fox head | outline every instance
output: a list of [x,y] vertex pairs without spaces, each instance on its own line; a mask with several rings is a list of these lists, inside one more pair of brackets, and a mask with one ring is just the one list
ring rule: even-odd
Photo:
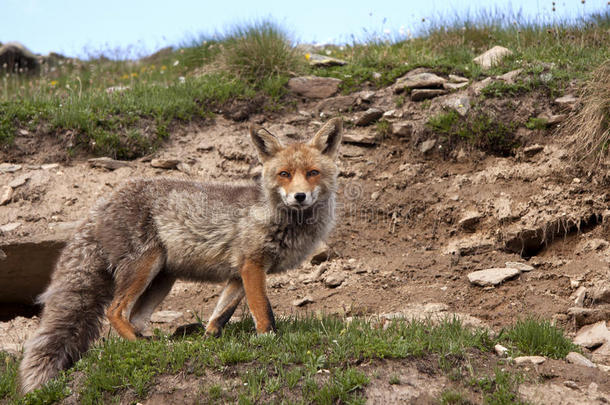
[[328,122],[306,143],[296,143],[285,146],[273,134],[261,127],[251,126],[250,133],[253,144],[263,165],[262,181],[263,187],[269,198],[273,201],[294,209],[306,209],[319,201],[327,199],[336,192],[336,181],[339,170],[335,161],[342,135],[342,118],[334,118]]

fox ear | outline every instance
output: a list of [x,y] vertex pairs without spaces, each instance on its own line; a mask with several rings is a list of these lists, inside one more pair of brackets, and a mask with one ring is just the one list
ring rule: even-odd
[[338,117],[330,120],[316,133],[310,142],[310,144],[320,150],[324,154],[332,157],[336,156],[342,137],[342,131],[343,123],[342,118]]
[[283,146],[279,140],[275,136],[265,129],[255,125],[250,125],[250,134],[253,144],[257,151],[261,162],[264,162],[274,156],[277,152],[283,148]]

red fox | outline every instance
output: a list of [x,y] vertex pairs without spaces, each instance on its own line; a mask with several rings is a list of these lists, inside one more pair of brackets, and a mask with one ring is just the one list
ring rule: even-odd
[[266,274],[281,272],[296,266],[307,257],[321,240],[325,239],[334,225],[338,169],[335,162],[342,135],[342,119],[336,118],[326,123],[308,143],[296,143],[285,146],[273,135],[262,127],[250,126],[250,137],[264,168],[259,184],[234,185],[165,179],[134,180],[127,183],[97,203],[60,255],[49,286],[39,299],[44,305],[39,328],[26,343],[20,369],[20,388],[25,393],[34,390],[72,365],[98,336],[104,311],[113,328],[125,339],[134,340],[146,326],[152,312],[168,293],[176,279],[221,282],[227,283],[206,326],[206,334],[218,336],[245,295],[258,333],[273,332],[275,328],[273,311],[266,293]]

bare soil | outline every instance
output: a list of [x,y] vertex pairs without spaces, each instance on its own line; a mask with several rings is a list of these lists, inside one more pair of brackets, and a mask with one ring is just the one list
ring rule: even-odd
[[[269,294],[277,316],[323,311],[347,316],[434,310],[430,313],[461,313],[496,331],[520,318],[531,315],[554,320],[571,335],[584,324],[597,320],[609,320],[605,304],[586,299],[582,305],[589,314],[580,318],[567,310],[576,306],[574,292],[583,285],[589,292],[608,284],[610,258],[607,178],[579,170],[569,159],[559,132],[518,129],[516,135],[522,145],[514,156],[495,156],[459,143],[444,151],[442,140],[426,155],[418,149],[422,141],[435,137],[422,125],[428,117],[441,111],[444,96],[422,104],[408,101],[397,109],[389,89],[378,90],[371,103],[353,106],[355,110],[376,106],[385,111],[396,109],[403,117],[389,119],[396,122],[412,122],[415,130],[410,137],[385,136],[374,145],[343,144],[342,148],[338,223],[328,242],[332,252],[330,260],[316,265],[306,263],[296,270],[269,278]],[[58,141],[18,140],[16,150],[3,151],[4,161],[23,165],[14,173],[0,173],[0,186],[25,175],[29,177],[25,184],[16,188],[11,202],[0,207],[0,225],[18,222],[20,227],[0,235],[0,246],[68,232],[83,219],[92,203],[128,178],[162,176],[229,182],[252,178],[258,173],[256,159],[247,137],[249,122],[257,122],[277,130],[286,142],[309,138],[321,124],[317,102],[299,100],[295,109],[249,116],[249,120],[239,122],[219,117],[207,125],[180,128],[156,155],[130,162],[128,166],[113,171],[91,167],[84,156],[68,158]],[[560,361],[549,361],[535,370],[543,383],[521,386],[523,397],[551,404],[538,390],[542,386],[566,398],[565,389],[581,399],[560,403],[595,403],[610,394],[607,371],[589,370]],[[159,309],[182,312],[174,321],[152,325],[167,331],[211,314],[222,285],[178,282]],[[372,385],[365,391],[370,401],[400,402],[404,386],[447,387],[446,376],[420,375],[415,366],[390,363],[367,366],[402,376],[400,385]],[[543,112],[561,112],[542,94],[530,94],[513,100],[483,100],[479,107],[517,125]],[[495,287],[479,287],[470,283],[466,275],[473,271],[503,266],[507,261],[528,263],[535,268]],[[38,320],[18,318],[5,324],[5,348],[18,351],[26,334]],[[151,168],[150,158],[179,159],[178,171]],[[347,125],[346,134],[375,133],[375,126],[354,127]],[[147,403],[168,403],[167,392],[153,392]],[[344,279],[338,287],[329,287],[326,279],[329,274]],[[536,143],[544,149],[531,155],[523,153],[523,149]],[[299,307],[292,302],[308,295],[314,301]],[[60,163],[56,168],[40,168],[44,163]],[[575,381],[578,389],[566,387],[565,380]],[[477,220],[460,222],[474,212]],[[247,310],[243,305],[235,316],[240,316]]]

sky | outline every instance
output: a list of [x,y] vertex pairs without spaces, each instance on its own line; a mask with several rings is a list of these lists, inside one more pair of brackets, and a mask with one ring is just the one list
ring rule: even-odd
[[222,33],[232,26],[264,19],[271,19],[287,29],[297,43],[343,43],[352,41],[352,35],[359,39],[372,32],[397,36],[415,34],[432,21],[450,21],[460,17],[476,15],[482,11],[521,12],[523,17],[530,21],[551,21],[555,19],[577,20],[588,14],[610,10],[608,0],[556,0],[556,12],[552,12],[553,0],[514,0],[510,1],[480,0],[353,0],[330,1],[311,0],[301,1],[279,0],[266,1],[224,0],[104,0],[0,0],[0,42],[19,41],[35,53],[44,54],[55,52],[68,56],[84,57],[97,55],[101,52],[120,55],[144,56],[164,47],[184,44],[190,39]]

